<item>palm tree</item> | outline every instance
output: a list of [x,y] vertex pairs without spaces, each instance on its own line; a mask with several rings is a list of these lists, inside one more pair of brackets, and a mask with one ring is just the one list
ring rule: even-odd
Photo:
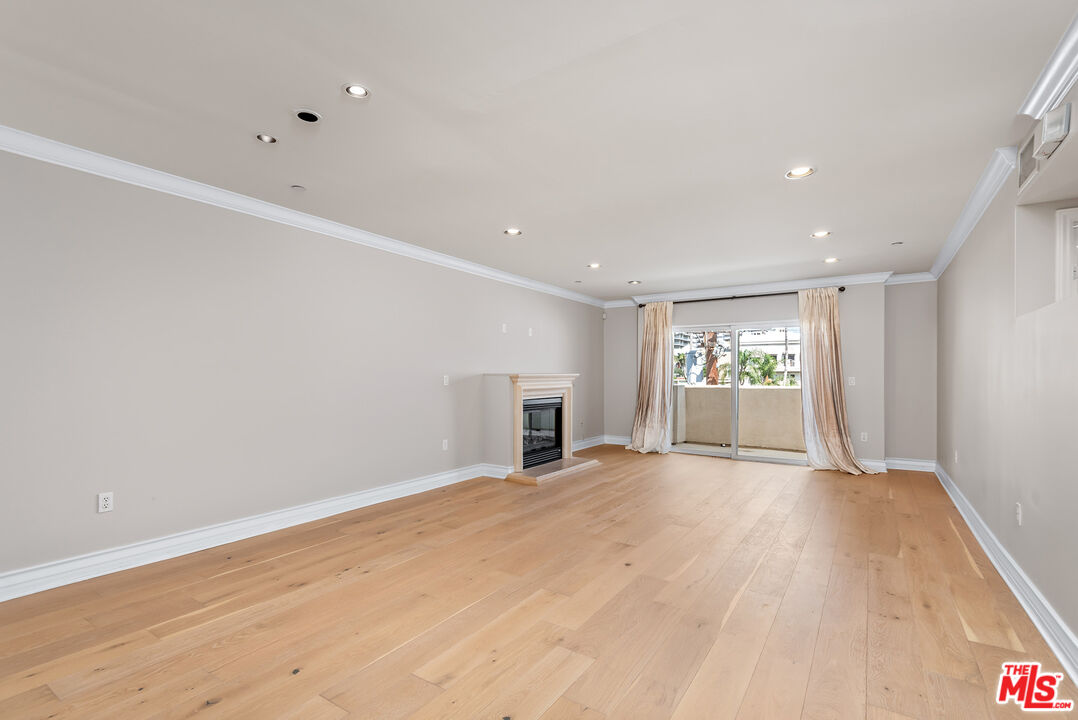
[[[776,384],[775,372],[777,368],[778,362],[776,358],[760,350],[739,350],[739,383],[743,385],[767,385]],[[731,371],[730,363],[724,363],[718,366],[718,381],[722,384],[728,383]]]

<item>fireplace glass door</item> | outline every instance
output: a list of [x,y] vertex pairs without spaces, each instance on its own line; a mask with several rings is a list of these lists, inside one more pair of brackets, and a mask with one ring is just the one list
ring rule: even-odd
[[561,414],[562,402],[560,397],[524,399],[523,404],[523,449],[522,466],[526,468],[557,460],[562,458],[562,448],[561,444],[562,426]]

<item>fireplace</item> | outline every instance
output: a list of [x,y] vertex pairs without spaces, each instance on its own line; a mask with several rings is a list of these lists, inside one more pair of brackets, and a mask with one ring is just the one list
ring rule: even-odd
[[527,468],[561,459],[563,455],[562,450],[562,397],[528,398],[523,399],[522,436],[522,467]]

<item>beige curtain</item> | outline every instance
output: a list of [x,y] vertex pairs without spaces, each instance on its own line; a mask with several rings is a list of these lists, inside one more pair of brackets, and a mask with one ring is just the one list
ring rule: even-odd
[[844,391],[837,287],[799,290],[799,314],[801,329],[802,400],[804,432],[809,465],[817,469],[836,469],[855,475],[871,472],[857,460],[850,440]]
[[673,356],[672,302],[648,303],[644,308],[644,322],[639,372],[636,410],[631,443],[627,448],[641,452],[667,453],[670,449],[670,415],[672,402]]

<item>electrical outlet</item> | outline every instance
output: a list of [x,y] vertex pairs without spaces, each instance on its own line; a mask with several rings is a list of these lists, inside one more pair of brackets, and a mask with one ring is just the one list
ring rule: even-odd
[[959,459],[958,451],[956,448],[953,452],[954,462],[956,464],[958,463]]
[[854,376],[849,376],[849,385],[851,386],[855,386],[856,384],[856,377]]
[[443,386],[448,386],[449,384],[449,375],[443,375]]
[[867,442],[869,436],[867,432],[863,432],[860,434],[860,438],[861,442]]
[[1015,502],[1016,519],[1017,525],[1020,526],[1022,525],[1022,506],[1020,502]]
[[448,450],[448,439],[443,439],[442,442],[442,450],[444,451]]
[[111,512],[114,508],[114,493],[111,491],[97,494],[97,512],[100,513]]

